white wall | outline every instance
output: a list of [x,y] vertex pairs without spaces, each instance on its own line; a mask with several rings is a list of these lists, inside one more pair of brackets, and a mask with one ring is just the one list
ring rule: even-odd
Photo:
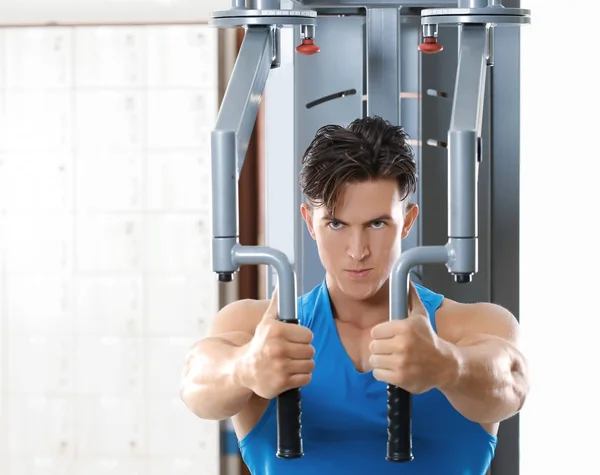
[[210,167],[208,137],[217,112],[217,31],[205,26],[186,27],[71,28],[0,30],[0,473],[4,475],[215,475],[219,473],[219,423],[201,421],[186,410],[178,395],[179,376],[187,347],[203,333],[208,320],[218,310],[218,287],[210,266]]
[[595,22],[600,16],[600,4],[594,1],[550,2],[546,0],[525,0],[522,5],[532,9],[533,24],[523,29],[522,62],[522,92],[521,263],[521,316],[524,339],[532,367],[533,387],[530,398],[522,414],[521,449],[521,475],[598,473],[598,428],[600,421],[597,386],[600,362],[598,336],[600,314],[596,300],[600,287],[600,268],[598,222],[600,215],[600,150],[597,143],[600,130],[598,85],[600,81],[595,46],[598,40]]
[[40,0],[5,0],[0,11],[0,24],[9,25],[35,25],[114,24],[169,24],[196,23],[206,21],[212,11],[227,9],[231,6],[231,0],[58,0],[54,1]]

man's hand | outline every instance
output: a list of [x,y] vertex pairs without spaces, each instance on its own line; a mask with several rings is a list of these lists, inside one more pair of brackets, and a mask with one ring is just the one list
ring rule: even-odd
[[373,327],[371,334],[372,340],[370,346],[370,362],[374,369],[373,374],[377,380],[400,387],[413,394],[420,394],[442,385],[456,374],[455,361],[452,355],[452,348],[450,344],[437,336],[431,325],[427,311],[423,305],[412,282],[409,287],[408,302],[408,318],[401,320],[388,321]]
[[239,378],[242,385],[250,389],[259,396],[266,399],[271,399],[290,389],[306,386],[311,380],[311,374],[315,366],[313,359],[315,351],[312,345],[313,334],[309,329],[300,325],[287,323],[278,320],[278,294],[277,289],[273,295],[271,302],[256,330],[253,338],[240,359],[238,369]]

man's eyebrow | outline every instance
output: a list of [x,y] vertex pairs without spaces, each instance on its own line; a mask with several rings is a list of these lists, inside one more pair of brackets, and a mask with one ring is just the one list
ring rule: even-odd
[[379,221],[386,221],[391,220],[393,219],[391,215],[389,214],[383,214],[381,215],[368,221],[368,222]]
[[[388,214],[383,214],[381,215],[376,217],[368,220],[362,224],[368,224],[377,221],[388,221],[394,219]],[[336,221],[340,223],[346,225],[347,223],[341,220],[330,215],[323,215],[322,220],[332,221]]]

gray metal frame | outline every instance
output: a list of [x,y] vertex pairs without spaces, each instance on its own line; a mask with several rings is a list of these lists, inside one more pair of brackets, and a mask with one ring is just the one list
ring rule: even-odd
[[[226,95],[213,140],[214,269],[222,280],[229,280],[240,264],[270,264],[276,271],[281,292],[280,307],[287,297],[285,318],[294,319],[295,277],[302,294],[323,280],[323,271],[315,246],[297,212],[302,199],[296,187],[269,172],[272,166],[292,172],[297,178],[300,157],[318,127],[331,123],[346,123],[365,114],[376,114],[405,126],[415,140],[422,180],[417,199],[423,212],[416,233],[404,242],[404,249],[391,274],[390,318],[403,318],[406,312],[409,274],[413,271],[423,284],[459,301],[494,301],[518,313],[518,253],[492,238],[500,230],[509,234],[508,242],[518,243],[518,197],[507,203],[499,198],[500,187],[510,183],[518,188],[518,129],[496,127],[496,117],[512,115],[512,125],[518,124],[518,90],[519,64],[508,60],[518,56],[518,28],[498,28],[529,23],[529,12],[514,5],[502,6],[495,0],[459,0],[457,5],[444,2],[407,2],[401,8],[394,1],[281,1],[288,11],[270,10],[281,6],[279,0],[245,1],[246,9],[236,0],[235,10],[214,14],[215,26],[247,25],[247,45],[240,54],[240,70],[232,75],[230,101]],[[267,230],[268,247],[245,248],[237,243],[237,177],[258,106],[254,103],[266,87],[267,187],[268,211]],[[518,475],[518,418],[503,423],[498,450],[492,466],[493,475]],[[415,48],[422,35],[445,44],[445,54],[416,59],[406,48]],[[293,45],[315,33],[322,50],[318,56],[293,55]],[[282,118],[279,99],[294,94],[293,111]],[[401,96],[417,77],[417,90],[412,103]],[[411,455],[394,458],[389,445],[401,435],[389,433],[388,456],[389,460],[411,459]],[[285,128],[289,124],[288,142],[283,143],[270,126],[282,132]],[[281,204],[283,195],[296,212],[289,218],[291,210]],[[318,11],[317,19],[298,5]],[[304,26],[281,31],[280,24]],[[266,78],[271,67],[279,67],[279,72]],[[271,204],[277,198],[278,212],[274,214]],[[496,146],[498,135],[505,136],[502,145]],[[288,219],[289,227],[282,227],[280,219]],[[332,95],[337,98],[325,102],[321,98]],[[242,80],[245,69],[254,72]],[[436,263],[446,266],[421,266]]]
[[[493,98],[491,134],[493,138],[492,145],[492,166],[490,246],[492,276],[490,280],[491,295],[489,300],[509,309],[519,320],[519,231],[520,209],[519,205],[520,183],[520,29],[499,29],[496,36],[495,65],[492,77],[491,94]],[[519,415],[511,418],[500,425],[499,442],[491,471],[493,475],[519,475]]]
[[[519,258],[518,254],[519,218],[519,95],[520,67],[518,54],[520,41],[519,28],[500,28],[495,31],[494,66],[487,77],[482,132],[482,159],[479,170],[478,213],[479,228],[478,271],[469,285],[455,284],[444,266],[425,265],[414,275],[425,285],[454,299],[467,302],[490,301],[508,307],[518,318]],[[297,174],[301,154],[319,126],[328,123],[345,123],[364,114],[361,92],[363,56],[352,54],[360,45],[359,32],[365,28],[365,17],[348,17],[343,20],[332,17],[318,18],[317,41],[323,51],[316,57],[295,56],[292,51],[282,53],[283,69],[269,78],[266,93],[266,171],[269,177],[282,169],[284,163],[292,163]],[[404,249],[443,243],[447,237],[447,131],[450,123],[455,76],[446,72],[456,70],[458,41],[457,29],[440,29],[439,36],[447,54],[422,56],[417,51],[419,28],[418,18],[402,17],[400,35],[402,91],[406,93],[421,93],[421,99],[403,98],[398,102],[402,123],[414,140],[421,180],[416,199],[421,208],[421,214],[413,230],[403,243]],[[267,183],[267,203],[266,238],[269,245],[289,249],[295,264],[300,292],[305,292],[322,282],[323,270],[314,244],[299,213],[290,214],[289,207],[292,202],[287,197],[285,205],[280,198],[290,196],[289,182],[278,179]],[[498,447],[490,470],[493,475],[519,475],[519,434],[518,415],[501,424]],[[306,110],[306,104],[319,96],[355,88],[357,93],[323,105],[318,109]],[[296,44],[300,39],[297,32],[283,31],[287,42]],[[293,208],[297,210],[301,201],[295,191]],[[294,91],[294,109],[289,93]],[[271,289],[275,279],[271,277],[268,283]],[[334,68],[336,75],[328,74]]]

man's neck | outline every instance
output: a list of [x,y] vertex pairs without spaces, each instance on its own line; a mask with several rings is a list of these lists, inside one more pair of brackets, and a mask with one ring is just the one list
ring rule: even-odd
[[342,292],[332,279],[327,276],[326,281],[334,317],[338,321],[352,325],[363,329],[370,328],[388,319],[389,313],[389,288],[387,281],[376,294],[369,298],[364,300],[358,300],[350,298]]

